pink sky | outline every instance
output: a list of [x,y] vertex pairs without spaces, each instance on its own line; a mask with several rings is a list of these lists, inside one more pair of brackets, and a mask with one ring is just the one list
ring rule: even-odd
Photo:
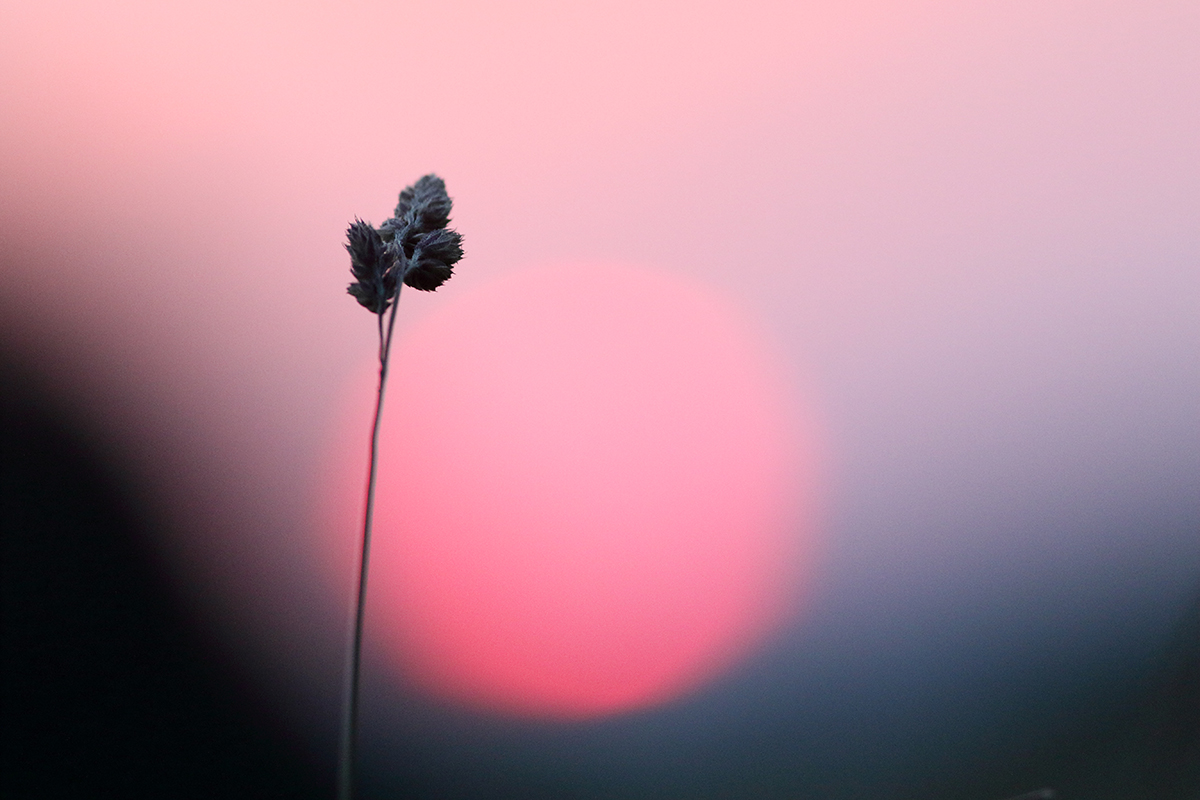
[[[861,613],[937,586],[971,586],[987,570],[1049,552],[1053,569],[1086,568],[1097,548],[1132,553],[1127,540],[1057,537],[1033,527],[983,534],[977,520],[1021,504],[1091,510],[1143,482],[1178,504],[1195,495],[1200,351],[1200,10],[1194,2],[746,2],[438,3],[94,2],[7,3],[0,13],[0,331],[106,439],[178,518],[162,550],[235,643],[259,640],[268,627],[284,645],[341,625],[340,611],[289,612],[315,600],[309,554],[294,545],[344,387],[370,365],[372,322],[345,294],[344,226],[356,215],[381,223],[403,185],[432,170],[446,178],[468,253],[453,280],[435,296],[404,298],[404,329],[481,286],[532,265],[587,261],[627,262],[706,286],[751,320],[805,418],[821,418],[829,445],[829,562],[818,585],[863,587]],[[1163,562],[1189,563],[1188,544],[1157,543]]]

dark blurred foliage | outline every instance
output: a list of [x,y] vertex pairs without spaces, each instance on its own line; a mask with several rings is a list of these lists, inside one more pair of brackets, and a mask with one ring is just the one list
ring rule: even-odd
[[329,797],[332,791],[332,777],[308,764],[189,620],[145,545],[153,533],[135,499],[137,495],[73,423],[51,408],[47,397],[34,390],[30,376],[0,362],[0,526],[3,563],[0,668],[0,797],[10,800],[29,798],[156,798]]

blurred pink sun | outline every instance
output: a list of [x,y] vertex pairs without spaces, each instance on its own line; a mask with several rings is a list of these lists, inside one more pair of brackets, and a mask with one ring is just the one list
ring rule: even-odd
[[[437,302],[440,306],[397,339],[385,403],[366,635],[381,643],[400,674],[436,696],[487,710],[526,716],[584,718],[667,702],[727,670],[796,611],[810,557],[812,449],[778,374],[745,323],[722,297],[681,278],[630,267],[606,264],[525,270],[456,297],[452,282],[433,299],[406,292],[401,303]],[[374,384],[365,381],[353,398],[356,435],[342,435],[338,459],[352,476],[364,475],[366,426]],[[363,485],[339,481],[338,515],[356,521]]]

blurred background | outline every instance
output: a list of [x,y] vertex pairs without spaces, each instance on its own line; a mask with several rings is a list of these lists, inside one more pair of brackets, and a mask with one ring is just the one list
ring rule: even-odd
[[385,425],[380,528],[364,663],[362,793],[365,798],[1002,798],[1049,786],[1063,798],[1191,798],[1200,792],[1200,8],[1193,2],[596,2],[113,2],[0,0],[0,370],[3,543],[3,748],[0,791],[5,797],[330,797],[376,346],[374,320],[348,296],[344,228],[356,216],[382,223],[403,186],[430,171],[446,178],[467,255],[436,295],[404,294]]

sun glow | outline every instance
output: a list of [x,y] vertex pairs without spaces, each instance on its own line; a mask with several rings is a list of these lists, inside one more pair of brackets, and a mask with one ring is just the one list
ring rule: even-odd
[[[369,595],[368,636],[382,639],[399,673],[436,695],[478,707],[525,715],[579,718],[669,701],[728,668],[794,611],[810,549],[808,509],[796,507],[811,481],[811,453],[788,414],[780,377],[726,301],[682,279],[631,267],[594,265],[522,271],[446,304],[404,334],[397,343],[385,408]],[[347,519],[361,494],[350,488],[338,504]],[[352,447],[338,456],[357,464],[365,454]],[[365,379],[355,407],[370,406]]]

